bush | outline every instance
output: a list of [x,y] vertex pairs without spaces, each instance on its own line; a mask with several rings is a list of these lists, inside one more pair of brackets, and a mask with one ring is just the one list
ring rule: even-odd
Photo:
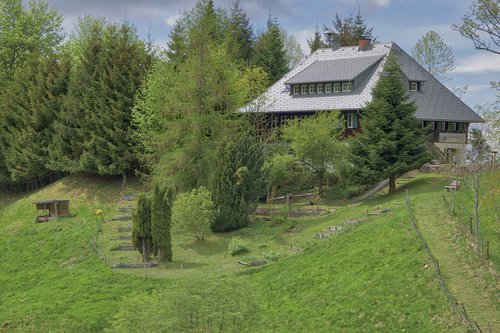
[[228,251],[231,256],[234,256],[243,253],[248,252],[248,249],[246,245],[240,237],[233,237],[229,243],[228,246]]
[[172,223],[178,230],[186,232],[198,240],[203,240],[210,231],[210,227],[214,219],[214,205],[211,199],[211,194],[205,187],[201,187],[198,189],[194,189],[190,192],[182,193],[177,196],[172,211]]
[[271,250],[263,254],[263,257],[268,260],[272,262],[277,262],[280,258],[280,256],[278,252]]

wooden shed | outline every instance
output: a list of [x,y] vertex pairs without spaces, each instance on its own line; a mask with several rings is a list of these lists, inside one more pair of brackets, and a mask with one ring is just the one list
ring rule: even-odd
[[35,222],[39,222],[48,221],[58,217],[70,216],[70,200],[46,200],[44,201],[35,202],[36,207],[37,211],[37,216]]

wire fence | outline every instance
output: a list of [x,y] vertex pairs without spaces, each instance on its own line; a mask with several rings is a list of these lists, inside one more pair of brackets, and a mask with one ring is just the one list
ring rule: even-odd
[[[466,241],[473,246],[476,250],[476,252],[481,260],[489,260],[491,255],[490,248],[490,242],[481,235],[476,235],[474,219],[472,216],[467,217],[465,206],[461,203],[458,208],[454,208],[453,211],[450,203],[443,194],[442,197],[444,208],[449,215],[453,215],[457,223],[458,228],[457,228],[461,235],[465,237]],[[456,213],[455,209],[457,209]]]
[[19,193],[26,192],[30,192],[38,189],[48,185],[68,175],[68,172],[56,171],[43,175],[38,178],[34,180],[23,182],[8,184],[1,186],[0,184],[0,190],[5,190],[9,192]]
[[[467,324],[472,331],[481,333],[483,332],[477,322],[470,318],[468,313],[463,303],[459,303],[453,295],[446,284],[442,275],[438,260],[434,256],[427,242],[421,232],[417,224],[417,220],[415,216],[415,212],[407,189],[406,192],[405,203],[410,221],[418,237],[422,243],[425,248],[432,263],[435,269],[437,278],[441,289],[442,289],[454,311],[458,313]],[[491,329],[488,330],[491,333]]]

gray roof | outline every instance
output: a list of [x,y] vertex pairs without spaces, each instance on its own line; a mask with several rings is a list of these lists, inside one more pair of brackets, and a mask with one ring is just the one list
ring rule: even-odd
[[315,83],[320,82],[349,81],[353,80],[361,73],[379,61],[385,56],[382,55],[375,56],[348,58],[329,60],[319,60],[310,65],[286,82],[288,84]]
[[[394,42],[385,44],[377,44],[365,51],[359,51],[357,46],[345,47],[334,50],[330,48],[322,48],[317,50],[269,88],[265,93],[238,111],[243,112],[285,113],[327,111],[335,109],[346,110],[362,110],[372,99],[372,90],[378,79],[389,53],[395,55],[404,77],[408,80],[421,82],[421,91],[415,92],[409,92],[411,98],[417,105],[418,110],[416,114],[417,119],[426,120],[468,122],[483,122],[483,119],[479,116],[400,48]],[[323,82],[343,80],[352,80],[354,77],[354,87],[352,92],[294,95],[285,89],[285,84]]]

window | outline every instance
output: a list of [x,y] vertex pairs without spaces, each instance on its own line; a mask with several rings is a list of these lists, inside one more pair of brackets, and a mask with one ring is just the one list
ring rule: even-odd
[[414,81],[410,81],[410,91],[414,92],[419,90],[419,86],[418,82]]
[[437,129],[435,127],[435,122],[431,122],[431,129],[433,130]]
[[301,88],[301,94],[307,94],[308,92],[308,86],[306,85],[302,85]]
[[309,84],[309,94],[313,94],[316,93],[316,86],[315,84],[311,84],[310,86]]
[[352,91],[352,82],[343,82],[342,85],[342,92],[348,92]]
[[446,130],[446,122],[441,122],[441,130],[444,131]]
[[318,84],[317,87],[317,93],[324,93],[324,84]]
[[293,85],[293,94],[300,94],[300,86],[298,85]]
[[329,83],[325,84],[325,93],[331,93],[332,91],[332,83]]
[[457,128],[457,124],[458,123],[454,122],[452,124],[452,131],[455,132],[456,132],[458,127]]
[[347,128],[358,128],[358,115],[355,111],[354,113],[348,113],[347,116]]
[[335,89],[332,91],[336,92],[340,92],[340,83],[334,83],[333,88]]

